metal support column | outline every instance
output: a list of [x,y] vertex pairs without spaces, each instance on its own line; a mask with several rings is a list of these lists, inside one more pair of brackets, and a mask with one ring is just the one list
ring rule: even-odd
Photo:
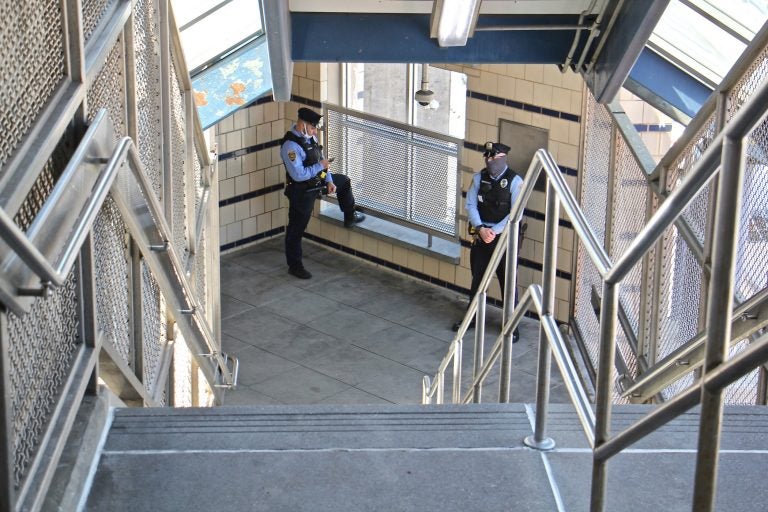
[[144,377],[144,365],[143,322],[143,278],[141,268],[141,254],[138,246],[132,238],[129,242],[130,282],[128,283],[129,289],[129,308],[131,324],[131,339],[133,367],[134,374],[144,386],[147,391],[151,391],[147,387]]
[[[93,251],[93,234],[91,233],[86,239],[81,249],[77,269],[77,280],[80,296],[78,302],[80,309],[79,313],[80,321],[80,337],[86,347],[96,348],[98,332],[97,311],[97,303],[95,285],[95,265]],[[86,393],[94,395],[98,393],[99,365],[98,357],[96,358],[94,369],[87,385]]]
[[[65,0],[64,5],[65,25],[64,29],[65,45],[65,53],[69,77],[74,82],[82,84],[86,84],[86,59],[85,55],[82,10],[82,0]],[[85,126],[87,119],[87,95],[85,95],[81,104],[75,115],[75,121],[81,126]]]
[[[720,366],[727,359],[731,328],[730,316],[732,308],[736,251],[738,236],[744,168],[743,138],[726,137],[723,141],[722,158],[714,223],[712,257],[712,275],[707,304],[707,339],[704,375]],[[721,388],[710,389],[702,384],[701,397],[701,411],[693,506],[692,510],[699,512],[714,511],[723,405]]]
[[[610,434],[614,365],[616,350],[616,337],[619,285],[614,283],[604,282],[600,316],[600,326],[599,355],[596,394],[595,449],[609,440]],[[590,512],[600,512],[604,511],[605,501],[607,473],[607,461],[593,459]]]
[[168,0],[158,0],[159,13],[160,65],[161,112],[162,136],[162,200],[165,216],[169,226],[173,227],[173,172],[172,149],[172,133],[171,129],[172,123],[171,74],[170,70],[171,66],[169,15]]
[[[477,294],[477,308],[475,322],[475,338],[474,351],[473,382],[476,380],[483,365],[484,353],[485,326],[487,294],[485,291],[479,290]],[[473,403],[482,403],[482,383],[477,383],[473,389],[472,399]]]
[[526,445],[541,450],[552,450],[555,446],[555,440],[546,437],[546,426],[548,409],[551,367],[551,351],[543,321],[544,317],[549,316],[554,317],[555,311],[555,298],[559,216],[560,202],[553,186],[548,179],[546,202],[544,248],[542,268],[542,306],[541,315],[542,319],[539,330],[539,346],[537,376],[535,428],[534,435],[526,437],[524,441]]
[[13,427],[13,413],[11,401],[12,391],[10,372],[10,355],[8,321],[8,314],[7,310],[0,309],[0,510],[7,511],[13,510],[16,497],[14,470]]

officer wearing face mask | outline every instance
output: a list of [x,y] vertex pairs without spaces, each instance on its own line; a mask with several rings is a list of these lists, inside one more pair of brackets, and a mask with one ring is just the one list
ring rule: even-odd
[[[470,293],[470,301],[476,294],[497,243],[497,238],[507,223],[511,207],[521,190],[524,181],[507,166],[506,157],[510,147],[500,143],[486,142],[484,156],[486,168],[474,175],[467,195],[465,204],[468,217],[470,234],[474,235],[470,252],[470,263],[472,278]],[[505,256],[496,269],[496,275],[499,280],[503,294],[505,278]],[[453,326],[453,331],[458,331],[462,321],[458,321]],[[518,341],[519,335],[517,329],[513,334],[513,342]]]
[[309,279],[313,275],[303,267],[301,241],[310,219],[315,200],[323,193],[336,194],[341,209],[344,214],[344,226],[350,228],[364,220],[365,216],[355,210],[355,202],[348,177],[340,174],[332,176],[328,169],[331,162],[324,157],[316,137],[322,116],[308,108],[299,108],[298,113],[298,122],[284,136],[281,147],[281,157],[286,170],[286,185],[285,194],[289,200],[288,225],[286,230],[285,247],[286,258],[290,274],[301,279]]

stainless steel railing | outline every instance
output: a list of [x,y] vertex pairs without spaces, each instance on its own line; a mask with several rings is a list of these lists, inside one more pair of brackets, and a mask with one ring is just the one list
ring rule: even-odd
[[[427,404],[435,394],[443,392],[444,373],[451,361],[459,363],[459,370],[454,369],[454,398],[460,395],[460,365],[461,341],[473,314],[476,318],[475,353],[475,375],[469,397],[479,401],[481,380],[487,373],[482,352],[484,333],[485,296],[496,266],[506,250],[507,261],[502,334],[492,350],[492,359],[501,357],[502,383],[509,380],[508,370],[511,356],[510,336],[535,292],[532,286],[516,310],[511,310],[511,297],[516,285],[517,231],[523,204],[527,201],[539,173],[544,170],[548,180],[541,305],[534,303],[541,320],[539,339],[539,365],[537,377],[536,418],[534,434],[525,442],[534,448],[549,449],[555,443],[545,436],[551,349],[555,351],[556,359],[568,384],[568,390],[585,427],[589,432],[591,408],[583,404],[584,392],[566,364],[560,361],[561,342],[551,326],[556,262],[557,225],[561,203],[572,222],[576,233],[599,272],[603,282],[600,316],[599,359],[593,435],[586,434],[594,448],[592,480],[591,511],[603,511],[605,506],[606,464],[609,458],[694,405],[700,400],[702,405],[693,509],[707,511],[713,509],[722,411],[722,390],[728,384],[764,362],[768,353],[768,336],[764,335],[743,354],[726,363],[727,346],[730,339],[736,239],[739,219],[733,212],[739,210],[744,164],[743,139],[768,115],[768,80],[765,80],[714,140],[682,182],[669,196],[617,261],[612,263],[596,238],[550,155],[543,149],[536,153],[523,186],[523,191],[513,205],[509,223],[483,277],[479,291],[472,301],[459,330],[433,382],[425,376],[423,398]],[[714,226],[711,283],[707,300],[706,356],[700,385],[677,397],[612,439],[610,432],[619,289],[622,279],[675,221],[696,195],[715,175],[720,170]],[[506,402],[502,385],[499,401]]]

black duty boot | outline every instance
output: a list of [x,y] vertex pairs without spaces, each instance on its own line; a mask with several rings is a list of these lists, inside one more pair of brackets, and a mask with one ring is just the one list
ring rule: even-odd
[[516,329],[513,333],[512,339],[512,343],[516,343],[519,341],[520,337],[519,331]]
[[345,213],[344,224],[345,228],[350,228],[357,224],[361,222],[365,219],[365,215],[360,212],[354,211],[349,214]]
[[[461,326],[462,320],[459,320],[452,325],[452,331],[457,332]],[[475,323],[474,319],[472,319],[467,329],[470,329],[474,327]]]
[[313,275],[303,267],[289,267],[289,274],[290,274],[300,279],[310,279]]

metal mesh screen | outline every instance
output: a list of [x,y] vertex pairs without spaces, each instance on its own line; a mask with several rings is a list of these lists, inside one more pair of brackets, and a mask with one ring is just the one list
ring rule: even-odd
[[[768,125],[764,120],[749,136],[745,145],[746,159],[736,270],[736,298],[740,301],[745,301],[768,285],[768,157],[766,153],[768,149]],[[766,48],[729,93],[727,105],[727,115],[729,119],[735,115],[743,104],[768,75],[768,48]]]
[[136,80],[137,86],[136,95],[138,115],[138,145],[140,157],[145,172],[151,183],[157,199],[162,200],[162,136],[160,76],[160,52],[158,20],[158,13],[153,0],[137,0],[134,10],[134,43],[136,55]]
[[173,166],[172,173],[173,184],[172,188],[173,194],[172,204],[173,208],[173,220],[172,224],[174,245],[184,265],[189,255],[188,250],[186,225],[187,219],[187,203],[185,166],[186,154],[184,96],[178,82],[175,66],[171,64],[171,83],[172,105],[171,115],[172,155],[172,162]]
[[[607,111],[589,95],[585,120],[586,132],[581,181],[581,206],[599,241],[605,240],[606,210],[608,189],[609,159],[611,148],[612,121]],[[592,263],[581,242],[579,242],[577,252],[576,288],[574,311],[575,321],[582,335],[586,350],[593,366],[597,366],[599,346],[599,324],[592,305],[591,297],[593,286],[601,291],[601,279],[596,267]]]
[[166,308],[165,300],[160,292],[159,287],[149,268],[142,258],[140,266],[141,270],[142,292],[141,298],[143,338],[143,381],[147,391],[153,391],[160,367],[161,355],[167,343]]
[[116,204],[109,196],[105,201],[93,227],[94,253],[97,307],[97,322],[106,339],[112,343],[126,363],[133,366],[133,353],[130,336],[129,286],[130,278],[128,259],[126,229]]
[[75,353],[80,344],[79,331],[77,283],[73,272],[61,287],[55,289],[50,297],[37,299],[28,314],[21,317],[8,313],[10,388],[10,399],[13,421],[12,438],[14,463],[13,472],[14,482],[17,486],[22,481],[33,458],[52,414],[63,384],[69,375]]
[[372,210],[452,236],[457,236],[457,194],[459,147],[457,143],[439,138],[425,135],[358,116],[329,109],[327,113],[326,139],[328,147],[328,156],[336,159],[331,170],[351,177],[356,203]]
[[[617,133],[612,212],[611,259],[615,261],[623,254],[645,225],[645,215],[648,205],[647,182],[643,172],[622,136]],[[621,302],[632,326],[635,335],[639,336],[639,321],[642,286],[642,261],[635,265],[621,283]]]
[[62,7],[61,0],[31,0],[23,2],[0,1],[0,38],[2,42],[0,56],[0,89],[3,93],[0,97],[0,171],[4,168],[11,155],[36,120],[57,86],[65,77],[65,64]]
[[208,278],[206,264],[207,242],[205,229],[202,229],[201,238],[199,242],[199,249],[195,259],[195,269],[196,289],[197,299],[199,304],[202,308],[205,314],[207,311],[207,283]]
[[[690,171],[709,146],[716,135],[717,124],[713,113],[708,119],[670,167],[667,172],[667,180],[666,189],[670,192],[676,188]],[[699,241],[703,244],[705,233],[710,191],[710,187],[708,184],[694,199],[683,212],[682,216],[690,225]]]
[[69,160],[74,153],[77,144],[75,128],[71,126],[67,129],[40,173],[14,217],[14,221],[24,232],[29,228],[42,207],[52,192]]
[[87,96],[88,114],[88,120],[92,121],[99,109],[106,108],[115,132],[115,141],[126,135],[125,110],[125,85],[123,55],[123,46],[121,38],[118,38],[105,63],[95,79],[90,85]]
[[[757,401],[757,390],[759,373],[759,369],[755,369],[743,377],[724,389],[724,402],[730,404],[756,405]],[[749,344],[749,340],[743,339],[734,344],[729,351],[729,359],[734,357],[748,348]]]
[[94,33],[108,6],[112,5],[115,0],[82,0],[83,29],[85,41],[88,41],[93,33]]
[[199,157],[200,151],[196,144],[195,146],[195,150],[193,154],[193,174],[195,194],[195,213],[199,212],[200,204],[203,192],[202,172],[202,166],[200,156]]
[[191,354],[187,345],[177,326],[174,326],[174,337],[175,341],[173,349],[174,351],[173,373],[174,377],[173,394],[173,405],[177,407],[192,407],[192,363]]

